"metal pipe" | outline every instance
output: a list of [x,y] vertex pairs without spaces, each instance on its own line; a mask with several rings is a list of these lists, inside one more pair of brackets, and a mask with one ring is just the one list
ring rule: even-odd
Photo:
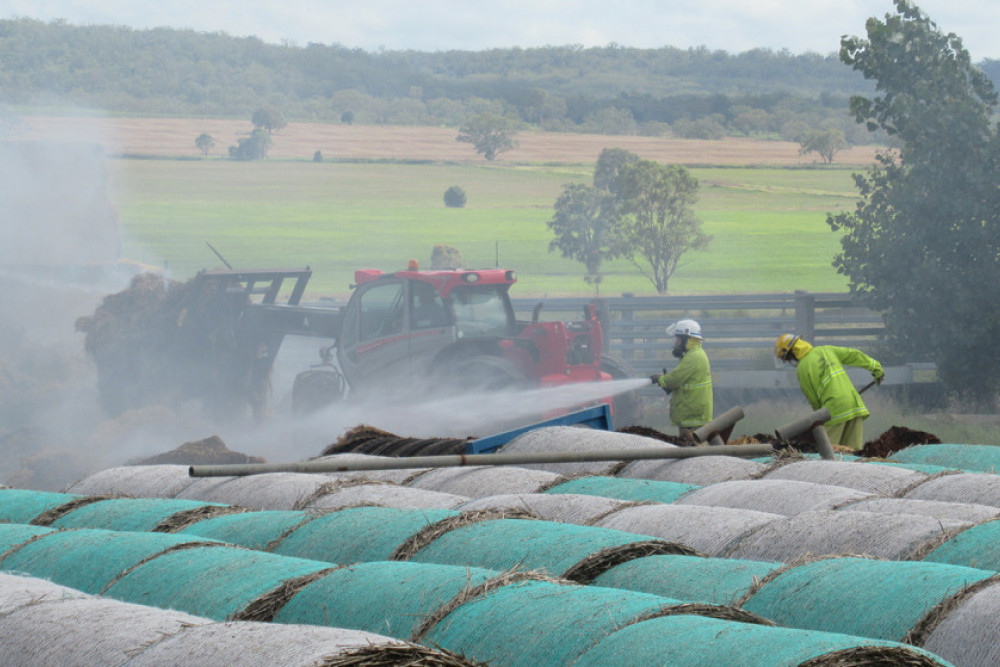
[[832,460],[834,456],[833,448],[823,424],[829,420],[831,416],[827,408],[822,408],[802,418],[777,429],[775,433],[780,440],[787,441],[811,431],[818,452],[823,459]]
[[725,444],[721,436],[722,432],[730,431],[735,424],[745,416],[743,409],[739,406],[734,406],[714,419],[692,432],[692,439],[699,444],[706,442],[713,446],[719,446]]
[[663,447],[609,451],[583,452],[570,451],[496,454],[467,454],[409,457],[384,457],[348,460],[320,460],[285,463],[198,465],[189,467],[189,477],[240,476],[280,472],[321,473],[420,468],[437,468],[484,465],[515,465],[519,464],[634,460],[686,458],[713,455],[723,455],[743,457],[759,457],[774,454],[771,445],[760,444],[756,445],[727,445],[709,448],[677,447]]

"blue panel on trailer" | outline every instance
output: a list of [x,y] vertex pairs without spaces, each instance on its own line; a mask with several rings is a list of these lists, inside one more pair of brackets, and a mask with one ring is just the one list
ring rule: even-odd
[[492,453],[500,447],[521,434],[543,427],[578,425],[609,431],[613,430],[610,405],[603,403],[602,404],[533,424],[475,440],[466,444],[465,453],[469,454]]

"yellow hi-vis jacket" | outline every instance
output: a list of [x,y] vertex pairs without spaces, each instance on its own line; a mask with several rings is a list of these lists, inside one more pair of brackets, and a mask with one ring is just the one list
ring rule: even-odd
[[697,428],[711,421],[713,414],[713,391],[709,360],[703,349],[700,341],[694,338],[688,338],[687,351],[673,370],[659,377],[659,386],[671,391],[670,406],[670,419],[674,425],[686,428]]
[[798,340],[791,350],[798,360],[797,375],[801,390],[815,411],[826,406],[832,417],[826,424],[833,425],[857,418],[867,418],[870,414],[843,366],[845,365],[868,369],[876,379],[884,374],[880,363],[856,349],[833,346],[812,346],[805,341]]

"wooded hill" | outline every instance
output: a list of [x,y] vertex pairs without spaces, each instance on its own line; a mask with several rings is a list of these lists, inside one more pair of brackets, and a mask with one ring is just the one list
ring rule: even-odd
[[[262,105],[276,108],[289,120],[458,126],[472,114],[486,112],[510,114],[526,124],[550,130],[717,138],[722,135],[771,136],[793,139],[796,132],[825,125],[840,127],[852,143],[868,142],[868,134],[848,117],[846,109],[850,94],[872,92],[872,85],[838,60],[833,43],[828,54],[796,54],[759,49],[736,54],[702,48],[638,49],[615,45],[599,48],[563,46],[439,52],[387,51],[375,53],[333,45],[309,44],[305,47],[267,44],[258,39],[174,29],[135,30],[117,26],[73,26],[64,21],[0,20],[0,103],[13,111],[71,106],[96,109],[110,113],[170,116],[248,117]],[[1000,72],[1000,61],[986,61],[981,65],[996,77]]]

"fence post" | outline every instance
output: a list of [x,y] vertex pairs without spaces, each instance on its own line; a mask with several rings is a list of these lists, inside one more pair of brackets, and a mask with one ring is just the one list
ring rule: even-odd
[[811,342],[815,341],[815,297],[806,291],[800,290],[795,290],[795,325],[796,329],[794,333]]

